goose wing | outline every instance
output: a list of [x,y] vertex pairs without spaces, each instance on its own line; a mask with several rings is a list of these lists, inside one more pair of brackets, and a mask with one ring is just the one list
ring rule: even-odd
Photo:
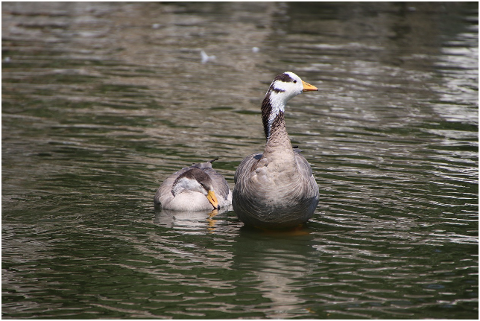
[[234,183],[237,184],[237,181],[241,179],[243,180],[246,176],[252,175],[252,173],[257,166],[258,163],[262,156],[262,153],[255,153],[245,158],[239,165],[235,173],[234,179]]
[[213,188],[218,197],[220,197],[231,202],[231,192],[227,182],[224,177],[212,168],[205,168],[204,171],[209,175],[212,180],[212,182]]
[[319,194],[319,189],[315,179],[310,165],[303,155],[300,154],[300,150],[294,149],[295,155],[295,160],[297,165],[297,169],[299,174],[303,179],[301,182],[301,186],[304,191],[304,198],[317,198],[318,200]]
[[213,170],[212,163],[217,160],[219,159],[217,158],[207,162],[194,164],[192,165],[204,170],[210,177],[212,181],[213,188],[218,197],[220,197],[228,201],[228,205],[232,204],[231,203],[231,191],[225,178],[214,169]]
[[185,167],[171,175],[166,179],[162,183],[158,189],[154,197],[154,203],[157,204],[165,204],[171,201],[174,197],[172,193],[173,185],[173,184],[178,177],[185,172],[191,168],[192,167]]

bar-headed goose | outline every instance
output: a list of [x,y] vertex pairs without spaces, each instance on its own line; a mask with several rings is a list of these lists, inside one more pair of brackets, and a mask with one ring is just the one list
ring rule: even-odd
[[208,162],[192,164],[192,166],[183,168],[170,176],[161,184],[156,193],[154,199],[155,205],[165,209],[179,211],[198,211],[211,210],[225,207],[231,205],[232,193],[224,177],[212,168],[212,163],[215,159]]
[[299,94],[306,91],[318,91],[316,87],[304,82],[295,74],[291,72],[285,72],[275,77],[266,94],[261,107],[263,125],[266,138],[266,143],[263,153],[253,154],[245,158],[237,168],[234,179],[235,183],[233,194],[233,208],[239,219],[247,225],[265,228],[272,228],[295,227],[305,222],[312,217],[319,200],[319,189],[312,172],[310,165],[297,149],[293,149],[286,130],[284,114],[287,101]]

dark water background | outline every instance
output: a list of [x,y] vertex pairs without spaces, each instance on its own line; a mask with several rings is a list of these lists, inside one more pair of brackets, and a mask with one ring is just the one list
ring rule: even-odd
[[[2,3],[2,317],[7,318],[429,318],[477,319],[478,315],[478,3],[51,3]],[[321,192],[320,204],[308,227],[296,233],[271,233],[245,230],[231,210],[212,217],[207,214],[155,212],[152,199],[157,187],[169,174],[192,163],[220,157],[215,166],[232,186],[235,168],[245,156],[262,149],[264,142],[259,109],[264,94],[274,76],[289,69],[320,90],[292,99],[285,117],[293,145],[299,145],[314,170]],[[202,64],[200,50],[216,57]]]

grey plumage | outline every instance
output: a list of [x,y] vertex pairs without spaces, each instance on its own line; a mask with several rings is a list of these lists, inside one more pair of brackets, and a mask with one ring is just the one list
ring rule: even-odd
[[319,200],[319,190],[310,166],[306,159],[301,155],[299,150],[293,149],[285,127],[284,112],[285,105],[288,100],[304,91],[318,90],[315,87],[303,82],[299,77],[289,71],[276,77],[270,87],[262,104],[262,118],[267,142],[263,153],[253,154],[245,158],[237,168],[234,179],[235,183],[232,201],[233,207],[239,219],[247,225],[269,228],[293,227],[302,224],[312,217]]
[[[160,206],[165,209],[184,211],[196,211],[211,210],[214,208],[205,195],[197,191],[186,190],[176,195],[173,193],[175,183],[178,182],[178,178],[182,176],[192,180],[199,180],[199,184],[206,189],[206,192],[213,190],[218,201],[218,207],[222,208],[231,205],[232,194],[228,185],[224,177],[212,168],[212,161],[194,164],[191,166],[183,168],[168,177],[159,187],[154,197],[154,202],[156,206]],[[200,175],[194,171],[201,171]]]

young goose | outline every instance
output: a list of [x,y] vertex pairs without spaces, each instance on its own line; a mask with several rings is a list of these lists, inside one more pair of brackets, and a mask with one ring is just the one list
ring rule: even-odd
[[231,204],[232,194],[226,181],[223,176],[216,172],[212,167],[212,163],[215,159],[209,162],[193,164],[192,166],[183,168],[170,176],[161,184],[156,193],[154,199],[155,206],[160,206],[164,209],[179,211],[198,211],[211,210],[228,206]]
[[266,139],[265,152],[253,154],[245,158],[238,167],[234,177],[235,187],[233,193],[233,208],[239,218],[244,224],[264,228],[271,228],[294,227],[306,222],[313,215],[319,200],[319,189],[312,173],[310,165],[297,149],[293,149],[286,130],[284,114],[287,101],[299,94],[306,91],[318,91],[316,87],[304,82],[295,74],[291,72],[285,72],[275,77],[268,90],[262,103],[262,118]]

